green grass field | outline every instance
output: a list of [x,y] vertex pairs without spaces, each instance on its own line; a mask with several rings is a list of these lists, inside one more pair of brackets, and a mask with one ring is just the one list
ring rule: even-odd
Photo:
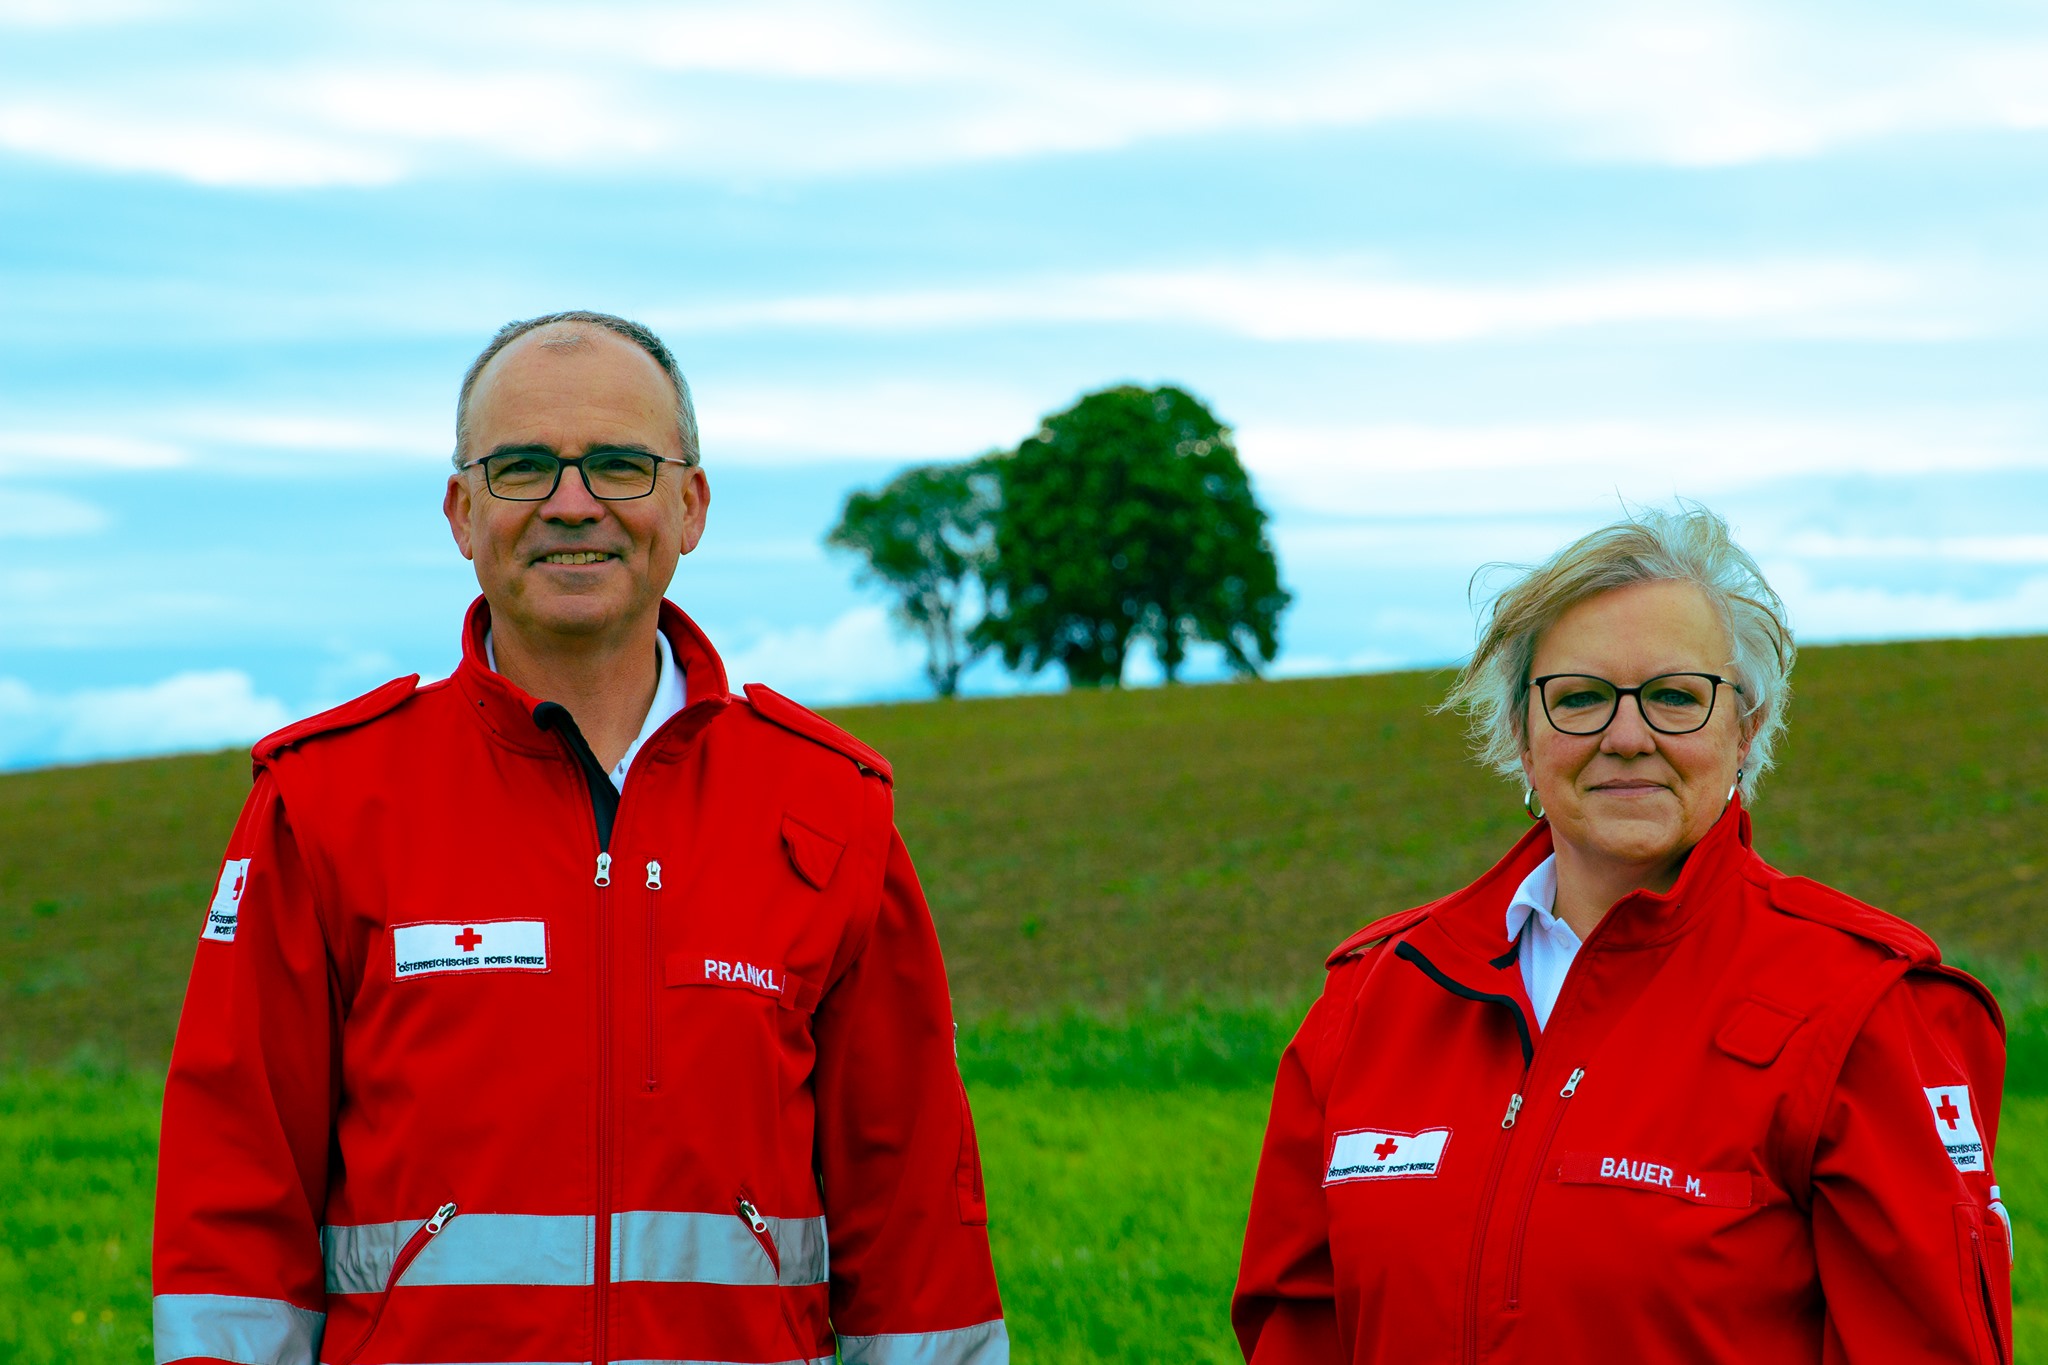
[[[1235,1360],[1224,1315],[1274,1060],[1328,947],[1360,922],[1468,881],[1525,826],[1511,790],[1466,762],[1456,721],[1429,713],[1443,676],[1402,675],[873,708],[836,715],[898,763],[900,818],[938,917],[964,1027],[961,1044],[985,1154],[998,1265],[1021,1362]],[[198,924],[248,773],[243,754],[222,754],[0,776],[0,1360],[25,1364],[147,1360],[147,1244],[158,1089]],[[2048,672],[2048,638],[1812,649],[1801,658],[1790,744],[1756,811],[1759,844],[1772,860],[1907,915],[1993,979],[2013,1014],[2012,1067],[1998,1167],[2020,1230],[2021,1360],[2048,1363],[2048,1170],[2048,997],[2040,962],[2048,865],[2048,729],[2031,679]]]

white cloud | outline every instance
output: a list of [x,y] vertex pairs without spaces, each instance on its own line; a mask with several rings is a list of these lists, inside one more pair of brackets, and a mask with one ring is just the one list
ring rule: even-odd
[[0,539],[46,539],[86,535],[105,529],[110,519],[102,508],[66,494],[0,486]]
[[401,179],[407,167],[392,151],[327,135],[277,127],[267,109],[224,110],[215,116],[172,115],[134,100],[44,97],[0,102],[0,148],[111,171],[153,173],[210,186],[252,185],[286,189],[338,185],[382,185]]
[[1775,547],[1782,554],[1804,559],[1940,560],[1955,563],[2033,565],[2048,565],[2048,534],[1932,536],[1871,536],[1805,532],[1784,537]]
[[1795,563],[1770,565],[1773,584],[1785,600],[1800,639],[1812,641],[1881,640],[2044,632],[2048,627],[2048,572],[2014,580],[2003,593],[1970,596],[1939,590],[1905,590],[1863,585],[1819,586],[1805,566]]
[[1677,494],[1702,498],[1799,474],[1876,475],[1972,470],[2048,469],[2048,440],[1977,415],[1899,415],[1883,423],[1833,420],[1688,420],[1677,413],[1658,422],[1602,421],[1463,426],[1406,424],[1312,427],[1246,422],[1237,429],[1238,447],[1263,496],[1280,506],[1332,516],[1476,516],[1567,512],[1629,500],[1661,502]]
[[0,472],[11,470],[42,470],[53,469],[87,472],[95,468],[122,470],[170,468],[188,463],[189,453],[181,447],[156,439],[135,437],[109,432],[51,430],[0,430]]
[[907,379],[852,385],[795,386],[743,384],[703,386],[697,396],[707,462],[714,466],[727,452],[748,464],[826,459],[909,461],[964,458],[1019,439],[1035,429],[1044,401],[1024,390],[974,383],[951,384]]
[[156,0],[0,0],[0,25],[27,28],[66,28],[117,24],[172,15],[185,7]]
[[309,412],[216,409],[157,415],[150,420],[199,444],[218,443],[242,447],[292,451],[329,451],[447,458],[453,439],[451,418],[443,414],[400,416],[369,420]]
[[0,677],[0,766],[15,767],[214,748],[249,742],[288,723],[293,716],[279,700],[258,694],[248,674],[234,670],[181,673],[153,684],[86,690],[64,695],[38,693],[16,678]]
[[1966,329],[1962,320],[1928,313],[1926,284],[1900,269],[1850,261],[1790,261],[1668,267],[1541,282],[1462,283],[1417,281],[1339,261],[1058,276],[990,285],[760,300],[669,311],[662,318],[673,331],[790,328],[864,332],[914,332],[998,325],[1096,323],[1193,325],[1264,341],[1450,342],[1605,325],[1674,323],[1731,326],[1801,335],[1942,336]]
[[[756,181],[1129,146],[1146,140],[1247,130],[1342,127],[1420,120],[1475,126],[1574,156],[1709,166],[1815,154],[1854,141],[1907,133],[2048,127],[2048,31],[2037,11],[1960,17],[1844,6],[1797,13],[1755,0],[1720,0],[1677,9],[1645,0],[1527,3],[1492,0],[1409,8],[1328,3],[1193,13],[1146,4],[968,7],[923,3],[359,4],[290,24],[271,8],[201,14],[206,56],[173,64],[13,62],[0,112],[0,146],[108,169],[155,172],[205,183],[289,186],[384,183],[394,178],[471,171],[478,157],[515,164],[631,165],[668,175]],[[68,21],[51,0],[0,0],[0,20],[19,29]],[[138,16],[154,8],[99,1],[95,21]]]
[[747,681],[760,681],[806,704],[826,704],[890,696],[914,695],[922,689],[922,655],[918,646],[894,628],[882,606],[863,606],[849,610],[825,627],[804,626],[758,632],[749,644],[726,655],[725,662],[730,683],[736,690]]

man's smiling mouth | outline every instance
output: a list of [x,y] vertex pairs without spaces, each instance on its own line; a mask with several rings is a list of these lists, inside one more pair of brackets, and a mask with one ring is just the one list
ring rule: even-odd
[[594,551],[563,551],[544,555],[536,562],[548,564],[567,565],[585,565],[603,562],[618,557],[608,552]]

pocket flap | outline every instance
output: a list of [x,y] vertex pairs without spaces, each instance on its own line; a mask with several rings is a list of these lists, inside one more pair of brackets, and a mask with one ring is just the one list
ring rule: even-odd
[[1805,1020],[1805,1016],[1759,997],[1751,997],[1736,1008],[1715,1037],[1715,1043],[1724,1052],[1740,1061],[1759,1067],[1769,1067],[1777,1058],[1791,1035]]
[[820,832],[785,812],[781,825],[782,839],[791,864],[803,880],[817,890],[824,890],[832,878],[845,847],[843,842]]

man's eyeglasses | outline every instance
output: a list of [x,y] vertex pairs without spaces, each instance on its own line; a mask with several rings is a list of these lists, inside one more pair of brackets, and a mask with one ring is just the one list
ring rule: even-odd
[[1545,714],[1554,730],[1579,737],[1600,734],[1614,720],[1622,697],[1636,696],[1642,716],[1651,729],[1670,736],[1697,732],[1711,720],[1719,688],[1724,685],[1739,693],[1740,686],[1717,675],[1701,673],[1673,673],[1654,677],[1635,687],[1622,687],[1596,676],[1571,674],[1549,675],[1533,679],[1527,686],[1537,689]]
[[577,467],[592,497],[609,501],[631,500],[651,495],[661,464],[687,465],[687,461],[663,457],[644,451],[610,450],[592,452],[582,457],[564,458],[541,451],[500,452],[461,464],[460,471],[482,466],[488,491],[497,498],[520,501],[545,501],[554,495],[565,466]]

